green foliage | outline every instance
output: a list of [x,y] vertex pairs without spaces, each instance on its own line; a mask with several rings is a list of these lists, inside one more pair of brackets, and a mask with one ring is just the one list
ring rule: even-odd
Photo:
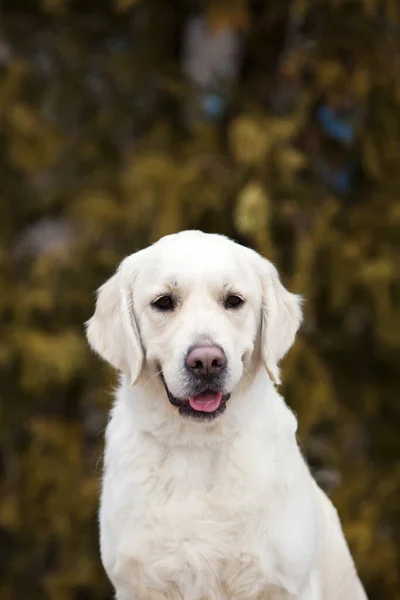
[[[219,3],[212,17],[228,23],[231,9],[247,34],[247,63],[224,123],[189,122],[183,118],[196,93],[180,74],[177,41],[191,5],[160,0],[118,0],[102,8],[85,1],[86,16],[79,16],[73,1],[45,0],[35,12],[5,11],[0,23],[0,182],[0,321],[1,424],[0,441],[0,597],[5,600],[84,600],[111,597],[99,560],[96,517],[101,469],[102,437],[109,407],[112,374],[87,349],[82,324],[92,313],[95,291],[123,257],[171,231],[196,227],[224,233],[251,245],[276,262],[288,287],[305,295],[305,326],[284,364],[284,395],[299,417],[299,438],[318,479],[334,497],[370,599],[400,600],[400,408],[396,378],[400,342],[398,258],[400,163],[399,5],[394,1],[262,1],[245,16],[245,3]],[[359,158],[351,193],[341,199],[328,192],[313,168],[317,157],[332,151],[316,125],[314,108],[318,100],[337,93],[354,99],[361,112],[355,143],[332,153],[342,159]],[[282,85],[282,78],[299,84],[295,103],[281,115],[269,109],[267,98]],[[297,14],[306,24],[308,43],[287,49],[281,73],[279,69],[289,21]]]

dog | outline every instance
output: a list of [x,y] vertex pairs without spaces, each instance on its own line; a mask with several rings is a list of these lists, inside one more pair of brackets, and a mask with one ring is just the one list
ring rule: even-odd
[[120,382],[107,428],[100,512],[100,541],[102,562],[120,600],[366,600],[334,506],[313,479],[296,442],[297,420],[275,388],[280,384],[279,362],[293,343],[302,319],[301,298],[285,289],[274,266],[255,252],[222,236],[195,231],[184,231],[166,237],[123,260],[115,274],[99,289],[94,315],[87,323],[87,338],[94,351],[120,372]]

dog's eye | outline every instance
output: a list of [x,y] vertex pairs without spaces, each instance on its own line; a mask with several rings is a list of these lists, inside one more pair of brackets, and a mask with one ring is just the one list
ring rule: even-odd
[[230,295],[226,298],[225,303],[225,308],[232,308],[234,309],[239,307],[244,303],[243,299],[236,295]]
[[159,298],[152,303],[152,306],[162,311],[170,311],[174,309],[174,305],[173,300],[171,296],[166,295]]

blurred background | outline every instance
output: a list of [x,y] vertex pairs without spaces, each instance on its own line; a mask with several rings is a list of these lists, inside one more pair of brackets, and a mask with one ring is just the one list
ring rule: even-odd
[[191,227],[227,234],[261,252],[276,263],[288,288],[306,296],[305,321],[297,342],[283,363],[283,393],[300,420],[299,439],[317,480],[335,501],[370,600],[400,600],[400,401],[396,372],[400,351],[399,283],[400,159],[400,4],[398,0],[133,0],[5,0],[0,3],[0,591],[1,600],[108,600],[113,594],[100,565],[97,538],[97,514],[103,435],[116,376],[87,349],[83,324],[92,314],[96,288],[112,273],[119,260],[169,232]]

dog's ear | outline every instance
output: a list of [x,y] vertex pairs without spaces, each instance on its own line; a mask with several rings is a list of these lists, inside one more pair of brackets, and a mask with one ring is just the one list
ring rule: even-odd
[[132,294],[135,276],[131,271],[128,278],[124,277],[123,268],[124,263],[130,259],[125,259],[118,270],[98,291],[96,306],[94,314],[86,324],[86,333],[90,345],[95,352],[117,369],[129,375],[132,386],[136,383],[141,373],[143,362],[143,352],[139,333],[134,314]]
[[275,268],[270,262],[263,259],[264,265],[262,279],[263,296],[262,307],[262,329],[261,334],[262,356],[267,372],[274,383],[278,385],[280,381],[280,372],[278,364],[293,344],[298,329],[302,320],[301,297],[288,291],[282,284]]

